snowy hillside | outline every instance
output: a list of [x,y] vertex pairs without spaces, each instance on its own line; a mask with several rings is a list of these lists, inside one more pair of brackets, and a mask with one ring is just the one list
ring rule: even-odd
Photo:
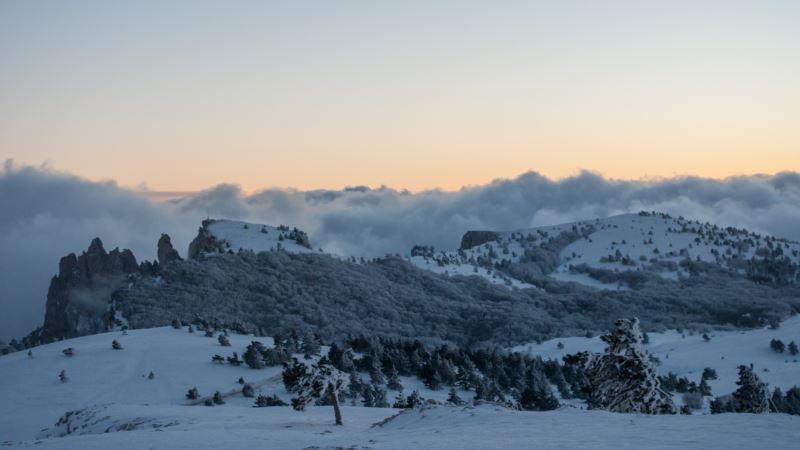
[[[252,336],[230,334],[231,347],[222,347],[216,338],[166,327],[100,334],[67,340],[34,348],[32,358],[21,352],[0,357],[0,399],[0,444],[12,447],[104,449],[173,448],[197,449],[230,447],[291,449],[312,448],[436,449],[529,448],[757,448],[768,442],[770,448],[794,448],[800,436],[800,418],[783,414],[738,414],[674,416],[644,416],[593,411],[567,406],[548,412],[516,411],[497,406],[436,406],[413,410],[343,406],[344,427],[334,426],[330,407],[314,406],[301,413],[286,407],[252,408],[253,399],[240,395],[239,376],[256,386],[256,394],[274,395],[288,401],[289,395],[282,386],[279,367],[256,370],[211,362],[212,354],[228,355],[235,350],[241,355]],[[740,361],[752,361],[771,370],[762,377],[781,386],[790,386],[797,377],[797,363],[786,363],[766,347],[768,338],[794,339],[800,330],[800,320],[794,317],[777,330],[759,330],[746,333],[716,333],[708,343],[698,336],[682,338],[678,333],[652,334],[649,349],[662,359],[661,373],[670,370],[698,376],[697,370],[716,361],[721,380],[712,385],[718,393],[731,387],[728,366]],[[560,351],[555,340],[521,349],[554,357],[569,351],[600,347],[596,339],[566,338]],[[225,397],[225,405],[207,407],[185,398],[186,390],[196,386],[202,399],[219,390]],[[428,391],[416,380],[403,378],[406,389],[420,389],[426,397],[444,400],[447,391]],[[62,369],[69,379],[62,384],[57,376]],[[62,349],[74,348],[73,357],[64,356]],[[112,340],[118,340],[123,349],[112,350]],[[269,346],[270,338],[256,338]]]
[[442,273],[481,276],[493,282],[515,287],[530,286],[505,274],[502,269],[513,263],[535,263],[544,273],[558,280],[575,282],[602,289],[618,289],[627,287],[613,278],[615,273],[634,272],[653,273],[668,279],[690,276],[697,263],[710,263],[722,269],[747,276],[754,280],[782,284],[796,282],[800,260],[800,243],[753,233],[746,230],[720,226],[657,213],[642,212],[586,221],[506,232],[468,232],[459,250],[437,251],[430,247],[416,246],[408,260],[419,267]]
[[[771,340],[776,339],[788,344],[793,341],[800,344],[800,316],[795,316],[781,323],[778,329],[767,328],[747,331],[710,332],[706,335],[711,339],[706,341],[702,333],[684,333],[672,330],[664,333],[650,333],[646,351],[660,361],[658,368],[660,376],[671,372],[677,375],[699,383],[704,368],[709,367],[716,370],[719,379],[708,381],[714,396],[729,394],[736,389],[737,366],[753,364],[757,375],[773,389],[779,386],[783,391],[800,384],[800,355],[790,355],[788,351],[777,353],[769,348]],[[582,351],[601,352],[606,345],[598,338],[569,337],[545,341],[540,344],[526,344],[513,349],[531,355],[537,355],[547,359],[560,359],[565,355]]]
[[190,245],[189,256],[196,259],[203,256],[208,256],[219,253],[250,251],[257,253],[268,251],[281,250],[294,253],[308,253],[313,251],[306,233],[296,228],[291,228],[282,225],[277,227],[261,224],[249,223],[240,221],[207,219],[203,222],[198,235]]

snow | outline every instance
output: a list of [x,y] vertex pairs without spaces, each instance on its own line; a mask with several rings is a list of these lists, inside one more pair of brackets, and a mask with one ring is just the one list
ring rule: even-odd
[[293,230],[286,227],[279,228],[267,225],[257,224],[231,220],[215,220],[207,226],[210,233],[227,248],[235,253],[241,250],[248,250],[256,253],[274,250],[280,248],[288,252],[299,253],[307,253],[314,251],[298,243],[289,237]]
[[[259,370],[211,363],[211,355],[229,356],[234,350],[241,356],[252,339],[271,345],[272,339],[230,334],[231,347],[224,347],[198,330],[194,333],[165,327],[87,336],[36,347],[30,359],[23,351],[0,357],[0,444],[12,447],[104,449],[173,448],[347,448],[606,448],[762,448],[795,448],[800,435],[800,417],[777,414],[755,415],[736,414],[651,417],[583,410],[577,401],[551,412],[521,412],[490,405],[475,407],[437,407],[405,412],[379,426],[374,425],[401,412],[390,408],[363,408],[343,404],[344,427],[333,426],[333,408],[310,406],[305,413],[286,407],[252,408],[253,399],[231,394],[220,407],[190,406],[184,393],[195,385],[203,396],[236,390],[239,376],[257,386],[256,394],[277,395],[288,402],[290,396],[283,387],[278,366]],[[800,316],[785,321],[778,330],[713,333],[709,343],[699,335],[683,337],[679,332],[651,333],[647,350],[661,359],[660,374],[670,371],[697,381],[706,365],[716,368],[720,379],[710,382],[716,396],[734,390],[736,364],[754,362],[759,376],[773,387],[789,388],[800,380],[800,364],[769,350],[769,339],[800,340]],[[553,358],[585,349],[599,352],[604,345],[597,339],[571,337],[517,347],[516,350]],[[401,377],[406,395],[418,388],[424,397],[444,401],[448,390],[427,391],[418,379]],[[69,417],[68,424],[55,425],[65,412],[83,410]],[[58,372],[66,369],[68,383],[59,383]],[[73,346],[76,356],[66,357],[61,350]],[[111,343],[116,338],[124,350],[112,350]],[[393,401],[397,393],[389,390],[386,400]],[[471,399],[471,393],[459,391],[461,398]],[[146,377],[151,370],[156,375],[152,381]]]
[[[660,360],[658,371],[661,376],[671,372],[699,383],[704,367],[710,367],[716,370],[719,379],[708,381],[714,396],[729,394],[736,389],[735,383],[738,378],[737,366],[754,364],[755,372],[772,389],[779,387],[784,391],[794,386],[800,386],[800,355],[792,356],[787,353],[778,354],[769,348],[771,339],[781,339],[787,346],[790,341],[800,342],[800,314],[782,322],[778,329],[767,328],[743,331],[709,332],[710,341],[706,342],[701,333],[690,334],[671,331],[660,333],[648,333],[650,343],[644,346],[646,351]],[[546,359],[560,359],[565,355],[583,351],[600,352],[606,347],[599,337],[566,337],[514,347],[514,351],[540,356]],[[564,348],[557,348],[560,342]]]
[[[526,251],[542,245],[551,238],[568,231],[588,231],[588,235],[569,244],[559,254],[561,264],[549,275],[557,280],[578,283],[598,289],[622,289],[620,285],[603,283],[584,274],[574,272],[571,267],[580,265],[613,271],[650,271],[666,279],[676,280],[688,276],[686,270],[679,267],[680,262],[687,259],[712,263],[743,273],[742,264],[753,257],[759,258],[758,249],[764,251],[779,247],[783,254],[796,264],[800,262],[800,243],[766,236],[744,230],[723,228],[715,225],[656,213],[618,215],[606,218],[519,230],[497,232],[500,239],[464,250],[439,251],[427,257],[416,256],[407,258],[420,268],[456,275],[478,275],[494,283],[515,287],[532,287],[520,281],[481,267],[477,258],[486,258],[491,254],[491,262],[503,261],[518,262]],[[626,262],[616,260],[617,251]]]

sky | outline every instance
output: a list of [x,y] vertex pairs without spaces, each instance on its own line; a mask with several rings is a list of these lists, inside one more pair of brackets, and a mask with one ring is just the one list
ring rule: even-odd
[[314,245],[336,253],[370,256],[407,252],[414,243],[455,249],[463,232],[472,229],[520,229],[650,209],[800,241],[800,1],[512,1],[234,1],[0,0],[0,312],[0,339],[18,338],[42,323],[47,286],[63,255],[85,249],[92,238],[101,237],[108,248],[131,248],[140,260],[154,258],[157,238],[167,231],[183,255],[201,220],[208,216],[296,226],[308,232]]
[[4,1],[0,4],[0,160],[47,166],[94,181],[112,180],[124,187],[161,192],[196,192],[221,183],[234,183],[250,194],[264,188],[333,189],[361,185],[420,191],[437,188],[451,191],[533,171],[557,180],[589,169],[611,179],[648,179],[689,175],[711,178],[800,170],[800,3],[793,1],[463,1],[219,2],[195,1]]

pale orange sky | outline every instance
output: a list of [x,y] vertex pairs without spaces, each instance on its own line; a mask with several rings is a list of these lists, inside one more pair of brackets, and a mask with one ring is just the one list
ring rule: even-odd
[[717,1],[636,2],[509,2],[502,7],[482,2],[380,4],[356,1],[346,8],[325,4],[242,4],[237,9],[213,2],[140,5],[86,1],[48,3],[46,9],[26,2],[0,3],[0,159],[38,165],[46,162],[55,169],[94,179],[112,179],[129,188],[144,185],[155,191],[195,191],[223,182],[237,183],[249,192],[265,187],[340,188],[349,185],[387,186],[420,190],[438,187],[451,190],[535,170],[555,179],[586,169],[621,179],[691,175],[719,177],[800,169],[800,2],[776,1],[757,2]]

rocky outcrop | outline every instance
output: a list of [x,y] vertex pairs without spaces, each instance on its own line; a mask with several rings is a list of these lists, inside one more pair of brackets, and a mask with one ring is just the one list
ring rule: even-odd
[[204,253],[223,252],[224,250],[222,243],[218,241],[207,227],[216,221],[212,219],[207,219],[202,221],[201,227],[198,230],[198,234],[190,243],[187,256],[188,259],[201,260]]
[[45,319],[40,338],[45,342],[88,333],[103,331],[109,323],[108,305],[111,293],[124,285],[130,275],[140,273],[142,269],[137,263],[136,258],[130,250],[120,250],[116,248],[110,252],[106,252],[100,239],[95,237],[88,249],[79,256],[72,253],[60,259],[58,275],[52,278],[47,296]]
[[157,253],[159,265],[163,266],[173,261],[181,261],[182,259],[178,253],[173,247],[172,245],[170,236],[167,234],[162,234],[158,242],[157,247]]
[[487,242],[496,241],[499,239],[499,233],[492,231],[467,231],[463,236],[461,241],[460,250],[466,250]]

